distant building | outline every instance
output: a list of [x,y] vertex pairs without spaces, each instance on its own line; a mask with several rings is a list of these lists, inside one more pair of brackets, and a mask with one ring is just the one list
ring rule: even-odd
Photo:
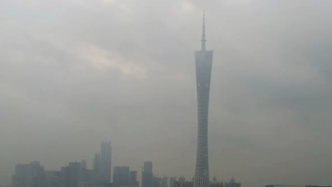
[[161,187],[168,187],[168,177],[163,177],[162,179],[161,177],[160,186]]
[[87,169],[87,164],[85,160],[82,160],[80,164],[80,169]]
[[60,176],[60,186],[58,187],[71,187],[71,168],[69,167],[61,167]]
[[20,164],[16,165],[15,170],[15,174],[12,178],[12,187],[45,187],[45,174],[44,167],[39,164],[41,163],[34,161],[36,162],[32,162],[29,164]]
[[15,173],[13,177],[12,178],[12,187],[25,187],[27,182],[27,176],[28,168],[29,164],[17,164],[15,167]]
[[169,182],[169,187],[174,187],[174,182],[178,181],[177,180],[177,178],[175,177],[170,177]]
[[46,171],[45,174],[45,187],[60,187],[60,171]]
[[222,183],[221,181],[219,184],[215,178],[215,182],[210,183],[210,187],[241,187],[241,183],[237,183],[233,177],[232,177],[230,181],[231,182],[226,183],[228,182]]
[[80,162],[71,162],[69,163],[70,171],[70,184],[71,186],[69,187],[73,187],[78,185],[78,179],[80,167]]
[[[241,187],[241,183],[237,183],[233,177],[231,178],[230,182],[218,182],[216,178],[214,177],[212,181],[209,184],[210,187]],[[174,187],[194,187],[194,182],[184,181],[186,180],[182,177],[180,177],[179,181],[175,182],[174,183]],[[195,178],[194,179],[195,181]]]
[[116,166],[118,167],[114,167],[113,176],[113,187],[119,187],[126,186],[130,186],[130,174],[129,167],[127,166],[121,166],[123,167]]
[[101,183],[110,183],[111,181],[111,142],[102,142],[101,145],[100,166],[100,179]]
[[78,186],[79,179],[80,163],[78,162],[69,162],[69,165],[66,167],[62,167],[60,173],[60,186],[58,187],[71,187]]
[[80,169],[78,175],[78,183],[82,183],[82,185],[86,183],[87,185],[88,183],[88,187],[92,187],[94,183],[92,182],[94,182],[93,178],[94,180],[93,170],[91,170],[84,168],[86,169]]
[[129,178],[129,185],[132,187],[138,187],[139,186],[139,182],[137,180],[137,171],[130,171]]
[[100,181],[100,154],[96,154],[94,155],[93,166],[93,174],[92,179],[93,177],[92,181],[93,179],[93,187],[99,187],[101,182]]
[[45,175],[44,166],[41,166],[39,162],[35,161],[36,162],[31,162],[28,168],[28,187],[44,187],[45,185]]
[[100,154],[97,154],[97,152],[94,156],[93,171],[96,173],[100,173]]
[[152,174],[153,170],[153,163],[150,161],[146,161],[148,162],[144,162],[144,171],[149,172],[151,172]]
[[153,186],[154,180],[153,173],[152,162],[150,161],[146,162],[144,162],[144,165],[142,175],[142,187],[155,187]]
[[194,186],[193,182],[185,181],[185,180],[182,176],[181,178],[180,176],[179,181],[174,182],[174,187],[193,187]]
[[153,181],[152,186],[155,187],[161,187],[161,184],[162,178],[161,178],[154,176],[153,177]]

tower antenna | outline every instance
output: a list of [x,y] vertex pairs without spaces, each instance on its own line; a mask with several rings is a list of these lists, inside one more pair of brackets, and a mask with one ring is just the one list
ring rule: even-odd
[[202,32],[202,36],[201,43],[202,41],[201,47],[201,51],[205,51],[206,49],[206,40],[205,36],[206,38],[205,31],[205,12],[204,10],[203,17],[203,21]]

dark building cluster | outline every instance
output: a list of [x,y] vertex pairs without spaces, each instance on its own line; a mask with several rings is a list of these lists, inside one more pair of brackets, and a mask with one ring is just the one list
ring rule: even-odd
[[[96,153],[94,156],[92,169],[88,169],[85,159],[80,162],[69,162],[67,166],[62,167],[57,171],[45,171],[44,167],[39,162],[35,161],[28,164],[17,164],[15,168],[15,172],[12,178],[12,183],[10,187],[140,187],[138,180],[137,171],[130,170],[129,166],[115,166],[113,172],[113,182],[111,183],[111,142],[102,142],[100,153]],[[176,177],[170,177],[169,182],[170,186],[168,186],[168,178],[166,177],[160,178],[153,175],[153,165],[151,161],[145,162],[144,163],[142,174],[142,187],[173,187],[174,182],[176,181]]]
[[[237,183],[233,177],[231,179],[229,182],[218,182],[216,178],[217,177],[213,177],[212,181],[209,182],[209,186],[212,187],[241,187],[241,183]],[[186,181],[184,177],[180,177],[179,181],[175,182],[174,183],[174,187],[194,187],[194,183],[195,179],[192,180],[194,181]]]
[[35,161],[28,164],[20,164],[16,165],[15,169],[15,173],[12,178],[12,183],[11,187],[112,187],[111,178],[111,142],[102,142],[101,147],[100,154],[95,154],[93,166],[92,170],[88,169],[85,159],[80,162],[69,162],[67,166],[61,167],[59,171],[45,171],[44,167],[40,165],[40,163]]

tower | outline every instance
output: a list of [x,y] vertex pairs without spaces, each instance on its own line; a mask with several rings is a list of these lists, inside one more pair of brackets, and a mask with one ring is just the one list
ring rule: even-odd
[[102,184],[105,183],[110,183],[111,181],[111,142],[102,142],[101,145],[100,162],[100,179]]
[[154,176],[153,175],[152,162],[150,161],[146,161],[148,162],[144,162],[144,165],[142,173],[142,187],[152,187],[153,185]]
[[201,40],[201,50],[195,52],[196,78],[197,95],[198,113],[198,132],[197,147],[196,164],[196,168],[194,180],[194,187],[209,187],[209,174],[208,151],[208,117],[209,101],[210,85],[213,55],[213,51],[206,51],[205,26],[205,15],[203,15],[202,39]]

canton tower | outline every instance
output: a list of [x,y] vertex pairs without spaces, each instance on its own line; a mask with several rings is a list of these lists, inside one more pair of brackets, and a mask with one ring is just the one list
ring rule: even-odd
[[213,55],[213,51],[206,50],[205,27],[205,15],[203,15],[202,40],[201,38],[201,50],[195,52],[196,78],[197,95],[198,113],[198,134],[197,145],[196,168],[194,180],[194,187],[209,187],[209,174],[208,151],[208,118],[209,100],[210,86],[212,63]]

